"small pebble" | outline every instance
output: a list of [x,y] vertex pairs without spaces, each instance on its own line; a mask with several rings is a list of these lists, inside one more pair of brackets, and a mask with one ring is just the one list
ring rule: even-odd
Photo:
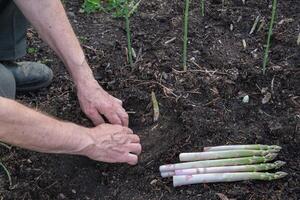
[[249,95],[246,95],[244,96],[242,101],[244,102],[242,103],[249,103],[249,98],[250,100]]

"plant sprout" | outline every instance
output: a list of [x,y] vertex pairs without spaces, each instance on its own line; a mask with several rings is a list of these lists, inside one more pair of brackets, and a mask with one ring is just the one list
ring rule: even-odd
[[275,19],[277,4],[277,0],[273,0],[272,5],[272,13],[271,20],[268,33],[267,42],[264,55],[263,66],[263,74],[265,74],[266,68],[268,61],[269,56],[270,42],[273,30],[273,26]]
[[202,18],[205,14],[205,0],[201,0],[200,4],[201,6],[200,5],[201,9],[200,7]]
[[159,118],[160,113],[159,109],[159,105],[155,94],[152,90],[151,94],[151,98],[153,107],[153,121],[156,122]]
[[132,49],[131,40],[130,24],[129,17],[130,17],[129,12],[129,4],[128,0],[126,0],[125,11],[125,17],[126,29],[127,41],[128,57],[129,62],[131,67],[133,67]]
[[185,0],[185,4],[184,19],[184,35],[183,42],[184,40],[183,47],[183,71],[187,71],[187,53],[188,37],[188,26],[189,10],[189,2],[190,4],[189,0]]

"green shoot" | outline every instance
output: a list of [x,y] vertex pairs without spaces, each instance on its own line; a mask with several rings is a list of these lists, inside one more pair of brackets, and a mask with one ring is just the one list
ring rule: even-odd
[[277,4],[277,0],[273,0],[272,7],[272,15],[270,24],[268,33],[267,42],[264,55],[263,66],[263,74],[265,74],[266,68],[268,61],[269,56],[270,42],[273,30],[273,26],[275,19]]
[[125,20],[127,43],[127,57],[131,67],[133,67],[133,52],[131,38],[130,25],[130,21],[129,19],[132,15],[137,9],[141,1],[136,2],[136,0],[108,0],[104,7],[103,8],[101,4],[102,0],[85,0],[83,5],[82,6],[82,11],[88,13],[96,12],[97,11],[101,9],[108,12],[112,12],[113,17],[120,18],[124,18]]
[[125,10],[126,11],[125,16],[126,29],[127,41],[128,57],[129,62],[131,67],[133,67],[132,49],[131,40],[130,24],[129,17],[130,17],[129,14],[129,5],[128,1],[126,1]]
[[1,163],[3,162],[0,162],[0,165],[4,170],[7,175],[9,182],[10,187],[12,187],[12,179],[10,173],[6,167],[4,167],[6,166]]
[[189,10],[189,2],[190,4],[189,0],[185,0],[185,4],[184,19],[184,35],[183,42],[184,40],[183,49],[183,71],[187,71],[187,53],[188,37],[188,26]]
[[200,10],[201,8],[201,12],[202,18],[205,14],[205,0],[201,0],[201,6]]

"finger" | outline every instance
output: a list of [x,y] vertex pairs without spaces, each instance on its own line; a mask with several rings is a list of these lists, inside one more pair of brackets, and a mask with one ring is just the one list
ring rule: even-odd
[[129,127],[124,127],[124,132],[128,134],[133,134],[133,133],[132,129],[128,128]]
[[122,100],[119,99],[114,97],[114,98],[118,104],[122,106],[123,103]]
[[105,122],[101,115],[98,113],[96,109],[93,110],[86,113],[86,114],[92,121],[95,126],[102,124]]
[[129,153],[127,157],[126,158],[126,162],[131,165],[136,165],[138,162],[138,156],[133,154]]
[[129,117],[125,110],[122,108],[118,113],[119,118],[121,119],[122,123],[123,126],[128,127],[129,123]]
[[133,143],[140,143],[140,139],[139,136],[138,136],[134,134],[130,134],[129,136],[128,134],[128,139]]
[[[118,115],[111,112],[109,113],[102,113],[107,119],[111,124],[115,124],[122,125],[122,122]],[[99,109],[97,110],[100,112],[101,112]]]
[[141,154],[142,148],[141,144],[137,143],[130,143],[132,144],[128,144],[127,147],[130,153],[132,153],[136,155],[137,155]]

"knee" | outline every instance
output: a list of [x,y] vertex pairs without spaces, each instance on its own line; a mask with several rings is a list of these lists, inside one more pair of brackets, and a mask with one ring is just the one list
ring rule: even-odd
[[16,85],[15,80],[13,74],[2,65],[0,63],[0,96],[8,98],[13,99],[15,98],[16,90]]

